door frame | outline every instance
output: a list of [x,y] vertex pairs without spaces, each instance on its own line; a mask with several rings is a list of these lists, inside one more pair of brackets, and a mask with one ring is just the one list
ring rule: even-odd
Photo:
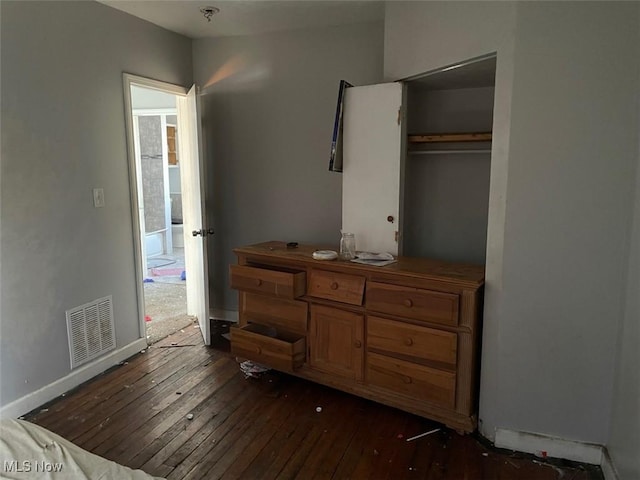
[[128,163],[133,234],[137,302],[138,310],[139,338],[146,338],[146,326],[144,318],[144,292],[143,249],[142,245],[144,240],[141,235],[140,226],[138,180],[138,176],[134,146],[134,137],[133,112],[131,94],[131,86],[137,86],[179,96],[186,97],[189,89],[185,87],[127,73],[123,73],[123,78],[125,110],[125,121],[127,140],[127,149]]

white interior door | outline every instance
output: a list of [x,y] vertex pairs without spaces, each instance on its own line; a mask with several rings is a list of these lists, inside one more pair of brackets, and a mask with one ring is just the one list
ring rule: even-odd
[[209,295],[206,239],[209,233],[206,227],[204,181],[204,166],[202,156],[199,100],[196,94],[195,84],[185,97],[177,97],[178,129],[180,140],[178,144],[179,156],[181,164],[181,184],[183,208],[183,221],[185,236],[185,264],[187,287],[187,313],[197,317],[205,344],[210,345],[209,318]]
[[402,229],[402,211],[405,146],[405,131],[404,86],[401,82],[348,88],[345,93],[343,120],[343,182],[342,231],[355,233],[357,251],[400,253],[400,237]]

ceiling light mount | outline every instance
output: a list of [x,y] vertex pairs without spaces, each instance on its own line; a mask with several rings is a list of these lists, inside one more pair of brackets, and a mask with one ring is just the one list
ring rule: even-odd
[[211,18],[216,14],[220,12],[220,9],[216,7],[212,6],[206,6],[200,8],[200,11],[207,20],[209,22],[211,22]]

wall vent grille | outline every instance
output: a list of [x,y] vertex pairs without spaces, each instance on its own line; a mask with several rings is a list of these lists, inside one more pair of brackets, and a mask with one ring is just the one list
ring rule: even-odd
[[70,350],[71,368],[75,368],[115,348],[115,334],[112,301],[112,296],[108,296],[66,311],[66,315],[69,345]]

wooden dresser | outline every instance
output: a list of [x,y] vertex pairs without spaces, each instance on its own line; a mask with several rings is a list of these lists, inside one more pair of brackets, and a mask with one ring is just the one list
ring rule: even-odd
[[364,265],[342,260],[324,261],[314,260],[311,253],[324,247],[302,245],[289,249],[284,242],[267,242],[235,249],[239,264],[230,266],[231,287],[239,291],[239,325],[231,329],[231,349],[238,357],[252,360],[276,369],[438,421],[461,432],[471,432],[476,428],[477,390],[479,363],[480,322],[484,268],[480,266],[448,263],[421,258],[400,257],[396,263],[382,267]]

